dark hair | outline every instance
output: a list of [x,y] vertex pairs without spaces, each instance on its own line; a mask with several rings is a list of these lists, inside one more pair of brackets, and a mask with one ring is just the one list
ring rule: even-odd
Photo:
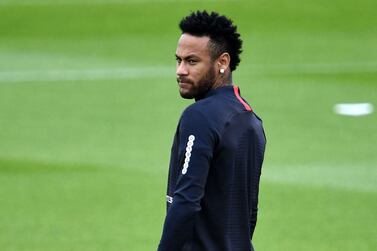
[[208,13],[205,11],[196,11],[185,17],[181,20],[179,26],[183,34],[184,32],[194,36],[207,36],[211,39],[209,45],[211,52],[211,58],[215,59],[225,52],[229,53],[230,57],[230,67],[231,71],[235,70],[241,60],[239,56],[241,53],[242,41],[238,32],[237,34],[237,26],[233,25],[233,21],[228,18],[215,12]]

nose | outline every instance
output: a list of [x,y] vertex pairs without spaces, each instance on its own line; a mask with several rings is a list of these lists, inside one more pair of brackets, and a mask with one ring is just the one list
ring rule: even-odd
[[184,62],[179,62],[181,63],[177,63],[177,65],[176,72],[177,76],[183,76],[188,75],[188,71],[186,66],[185,66]]

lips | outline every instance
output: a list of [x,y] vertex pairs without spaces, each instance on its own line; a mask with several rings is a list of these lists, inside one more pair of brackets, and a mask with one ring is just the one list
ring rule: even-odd
[[186,80],[188,79],[183,79],[177,78],[178,85],[182,88],[188,87],[193,84],[190,82],[192,81]]
[[179,82],[178,84],[181,89],[188,89],[190,85],[191,84]]
[[178,76],[177,81],[179,83],[185,83],[192,84],[192,81],[188,80],[190,79],[184,78],[179,78]]

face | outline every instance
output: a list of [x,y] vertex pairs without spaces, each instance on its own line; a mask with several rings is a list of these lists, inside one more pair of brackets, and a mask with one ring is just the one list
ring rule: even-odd
[[208,47],[209,37],[197,37],[185,33],[180,37],[176,51],[177,67],[176,71],[180,94],[183,98],[190,99],[199,97],[207,92],[211,88],[215,81],[216,77],[216,73],[213,60],[211,59],[210,52]]

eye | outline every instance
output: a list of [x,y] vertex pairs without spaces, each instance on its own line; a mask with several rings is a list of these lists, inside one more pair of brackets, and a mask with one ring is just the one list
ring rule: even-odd
[[179,64],[183,61],[179,58],[176,58],[176,62]]
[[190,65],[193,65],[197,63],[197,61],[192,59],[189,59],[188,62]]

